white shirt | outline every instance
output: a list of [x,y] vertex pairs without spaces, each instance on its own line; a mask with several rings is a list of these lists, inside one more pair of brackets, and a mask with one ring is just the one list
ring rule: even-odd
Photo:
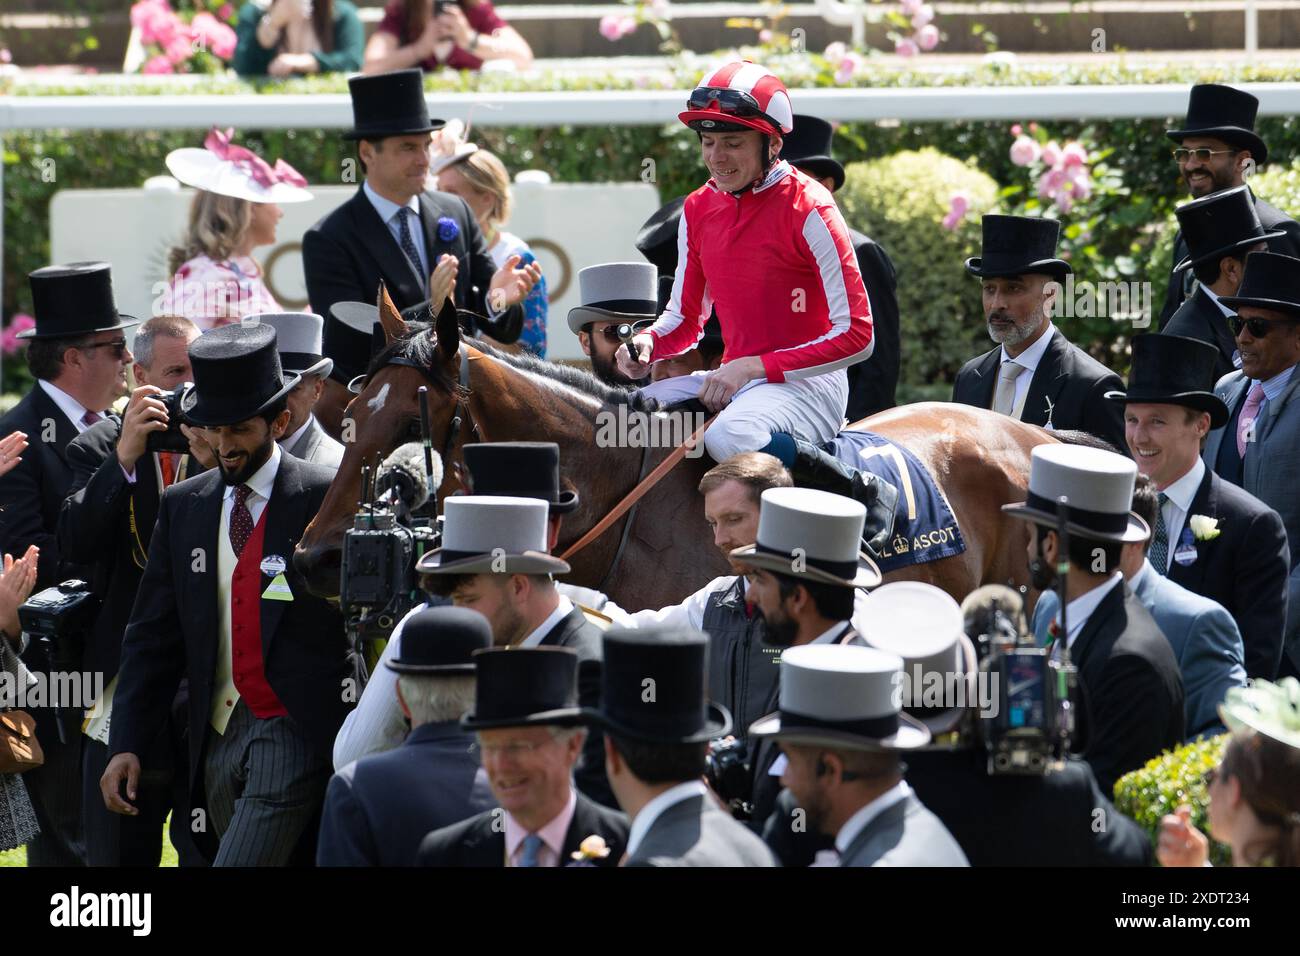
[[1023,408],[1034,372],[1046,351],[1055,332],[1054,325],[1049,321],[1043,334],[1028,348],[1017,357],[1012,358],[1003,344],[999,366],[1008,361],[1013,361],[1024,369],[1016,378],[1013,410],[1015,418],[1023,418]]
[[[1091,615],[1112,589],[1123,582],[1123,573],[1116,570],[1107,581],[1069,602],[1066,608],[1068,622],[1067,647],[1072,648],[1073,643]],[[1058,612],[1055,620],[1059,627],[1060,616]]]
[[539,646],[541,642],[556,625],[574,609],[573,603],[565,596],[561,594],[558,599],[557,607],[540,625],[531,632],[515,646],[529,648]]
[[[79,434],[85,431],[89,426],[83,422],[83,418],[89,411],[74,398],[66,392],[44,379],[39,379],[39,384],[60,409],[69,419],[76,428]],[[104,411],[99,413],[102,417],[106,417],[108,413]]]
[[[246,500],[246,505],[249,511],[254,525],[259,521],[262,512],[269,501],[282,456],[281,450],[278,443],[272,442],[272,451],[266,462],[244,483],[250,488],[251,493]],[[223,503],[219,533],[228,536],[230,515],[233,508],[237,485],[227,485],[223,495]]]
[[279,444],[288,449],[293,448],[297,442],[306,432],[311,426],[314,420],[314,415],[310,414],[305,422],[293,433],[279,440]]
[[1194,498],[1203,478],[1206,467],[1203,460],[1198,456],[1193,466],[1188,472],[1161,491],[1168,498],[1160,508],[1167,531],[1168,544],[1164,568],[1159,570],[1163,573],[1168,571]]
[[431,272],[420,215],[418,196],[412,196],[403,207],[379,195],[366,180],[363,185],[363,191],[388,229],[399,249],[405,257],[407,253],[402,249],[400,237],[400,219],[397,212],[404,207],[413,211],[414,217],[408,217],[409,231],[416,249],[420,256],[422,268],[421,281],[422,288],[426,286]]
[[900,780],[897,784],[861,808],[846,821],[835,837],[835,847],[842,858],[847,854],[854,841],[868,824],[886,810],[907,798],[913,791],[905,780]]
[[626,854],[628,858],[634,855],[646,835],[658,818],[669,808],[684,800],[698,796],[709,799],[707,789],[700,780],[691,780],[673,786],[646,803],[636,815],[631,823],[626,849]]

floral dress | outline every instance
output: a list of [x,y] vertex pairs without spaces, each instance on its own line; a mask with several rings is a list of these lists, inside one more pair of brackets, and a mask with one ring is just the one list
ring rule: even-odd
[[[548,291],[545,276],[542,276],[522,302],[525,314],[524,324],[518,343],[538,357],[545,358],[547,345],[546,330],[548,311]],[[520,268],[537,260],[527,245],[518,237],[503,231],[498,234],[498,241],[490,248],[490,253],[498,270],[513,255],[521,255]]]
[[191,320],[202,331],[238,322],[243,316],[258,313],[284,311],[263,284],[261,266],[251,257],[234,257],[218,263],[204,254],[182,264],[163,293],[154,301],[153,315],[180,315]]

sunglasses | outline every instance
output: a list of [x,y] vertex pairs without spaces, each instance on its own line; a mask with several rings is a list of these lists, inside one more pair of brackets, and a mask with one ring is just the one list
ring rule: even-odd
[[745,118],[765,117],[755,98],[747,92],[732,89],[708,87],[694,89],[688,100],[688,110],[707,110],[715,101],[720,112],[724,114]]
[[1266,338],[1272,330],[1284,321],[1293,323],[1298,320],[1290,319],[1275,320],[1256,318],[1244,319],[1238,315],[1228,316],[1228,322],[1234,338],[1239,337],[1243,329],[1248,330],[1253,338]]
[[1185,164],[1193,155],[1199,162],[1208,162],[1214,155],[1235,154],[1242,150],[1236,149],[1213,150],[1209,148],[1201,148],[1191,149],[1180,147],[1172,151],[1173,157],[1178,164]]
[[120,360],[124,356],[127,346],[127,342],[125,338],[121,338],[103,342],[83,346],[76,346],[79,350],[86,351],[102,348],[112,349],[114,357]]

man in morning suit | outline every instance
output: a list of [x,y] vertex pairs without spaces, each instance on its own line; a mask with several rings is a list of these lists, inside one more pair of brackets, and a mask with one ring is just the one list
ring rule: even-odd
[[809,645],[790,648],[783,653],[779,709],[750,727],[751,737],[772,737],[781,747],[786,762],[781,781],[807,815],[807,827],[834,837],[834,849],[840,867],[905,866],[966,867],[969,861],[944,825],[922,805],[904,778],[900,754],[924,746],[932,737],[924,725],[901,711],[902,658],[873,648],[841,645]]
[[[1118,778],[1184,740],[1184,692],[1178,665],[1168,640],[1126,584],[1119,564],[1123,543],[1144,541],[1152,532],[1142,519],[1130,514],[1136,468],[1131,460],[1118,454],[1086,446],[1059,444],[1033,448],[1027,502],[1002,506],[1005,512],[1034,524],[1027,549],[1033,587],[1043,592],[1055,585],[1058,560],[1067,558],[1065,633],[1061,635],[1060,616],[1039,622],[1047,630],[1054,660],[1062,657],[1064,645],[1078,670],[1078,698],[1073,748],[1089,762],[1104,793],[1110,794]],[[1057,503],[1063,495],[1068,502],[1068,549],[1063,556],[1057,531]]]
[[303,238],[303,264],[312,311],[325,316],[336,302],[374,302],[381,280],[399,310],[417,306],[434,313],[449,296],[457,306],[479,314],[481,329],[506,344],[517,340],[524,324],[521,302],[542,274],[536,262],[518,269],[520,258],[513,255],[499,270],[495,267],[475,218],[464,201],[457,196],[427,190],[430,134],[443,126],[442,120],[430,120],[419,68],[349,79],[355,126],[343,136],[357,143],[358,159],[366,179],[354,196],[307,231]]
[[[116,312],[108,263],[84,262],[39,269],[29,275],[36,325],[18,336],[29,340],[26,361],[37,382],[23,399],[0,419],[0,434],[24,433],[29,443],[18,465],[0,477],[0,552],[21,556],[34,544],[40,551],[35,592],[74,576],[88,577],[88,569],[78,570],[65,562],[56,535],[59,514],[74,477],[66,450],[75,437],[109,414],[109,405],[126,390],[126,370],[133,360],[123,331],[139,321]],[[31,709],[45,762],[23,775],[41,831],[28,845],[28,864],[34,866],[77,866],[86,863],[81,804],[79,722],[67,707],[61,719],[53,707]],[[32,641],[21,654],[25,666],[34,673],[50,674],[55,666],[43,643]]]
[[1123,426],[1115,407],[1101,399],[1104,392],[1122,386],[1118,376],[1066,339],[1048,316],[1061,292],[1059,283],[1072,268],[1055,254],[1061,224],[1051,219],[988,215],[983,217],[983,255],[966,260],[967,271],[980,278],[989,336],[999,347],[967,362],[956,375],[951,401],[994,410],[1029,423],[1059,430],[1083,430],[1123,450]]
[[706,700],[708,637],[697,629],[650,628],[613,630],[605,634],[601,705],[588,716],[605,731],[605,765],[614,794],[631,820],[625,865],[659,867],[775,866],[772,855],[760,838],[719,807],[702,780],[709,741],[729,734],[732,719],[725,709]]
[[337,471],[344,453],[344,446],[327,434],[313,413],[333,369],[334,361],[323,355],[323,335],[324,321],[321,316],[308,313],[273,313],[246,316],[244,322],[259,321],[275,329],[283,372],[299,375],[298,383],[286,398],[291,418],[285,435],[280,441],[282,447],[295,457],[329,467]]
[[573,770],[584,745],[583,712],[578,705],[578,656],[570,647],[536,646],[517,648],[496,647],[475,652],[476,686],[474,710],[461,721],[463,729],[476,732],[479,753],[498,807],[427,835],[419,846],[419,865],[439,867],[554,867],[570,865],[614,866],[623,857],[628,835],[628,818],[591,800],[573,786]]
[[163,821],[172,813],[170,835],[182,865],[204,865],[188,829],[188,761],[181,723],[169,717],[145,758],[155,772],[141,784],[139,817],[127,817],[108,812],[99,796],[99,780],[108,762],[107,735],[123,638],[147,560],[162,490],[213,464],[211,453],[199,431],[189,430],[189,446],[203,458],[178,451],[148,451],[149,435],[167,431],[167,406],[157,396],[193,379],[187,346],[200,335],[197,326],[181,316],[157,316],[140,325],[133,340],[135,389],[121,421],[114,416],[95,423],[66,447],[74,477],[58,523],[61,549],[68,560],[94,567],[93,586],[103,600],[86,640],[84,668],[104,675],[104,717],[86,725],[81,757],[82,808],[89,866],[157,866],[161,858]]
[[[445,502],[442,548],[422,555],[415,567],[423,588],[431,594],[451,599],[453,605],[479,611],[491,624],[495,647],[570,647],[577,653],[580,662],[579,685],[583,706],[595,706],[598,698],[602,631],[570,599],[558,591],[553,575],[569,573],[570,565],[548,552],[548,502],[537,498],[482,495],[448,497]],[[608,806],[616,805],[603,768],[603,748],[598,733],[589,734],[576,782],[586,795]]]
[[[1253,131],[1259,105],[1256,97],[1247,92],[1216,84],[1198,84],[1191,88],[1184,128],[1166,131],[1167,137],[1180,145],[1172,153],[1191,195],[1198,199],[1214,193],[1244,186],[1250,174],[1267,161],[1267,144]],[[1266,231],[1282,233],[1268,239],[1268,251],[1291,256],[1300,256],[1300,223],[1248,191],[1258,219]],[[1175,313],[1191,292],[1191,273],[1178,271],[1176,266],[1189,255],[1189,247],[1181,228],[1175,239],[1172,261],[1176,268],[1171,273],[1158,328],[1163,332]]]
[[[1248,677],[1275,678],[1281,655],[1286,612],[1290,552],[1281,517],[1260,500],[1215,474],[1200,457],[1208,435],[1228,421],[1227,405],[1213,393],[1216,353],[1212,345],[1164,333],[1135,337],[1129,389],[1110,398],[1123,404],[1128,445],[1140,471],[1152,479],[1160,508],[1153,522],[1149,561],[1155,574],[1222,605],[1236,622],[1244,645],[1244,665]],[[1188,713],[1192,713],[1192,688],[1187,685]],[[1189,722],[1187,733],[1198,732]]]
[[290,418],[285,399],[298,377],[282,375],[274,329],[260,325],[228,325],[200,336],[189,348],[195,383],[181,400],[181,412],[205,431],[218,467],[164,491],[146,568],[124,640],[109,741],[110,761],[101,780],[102,799],[113,812],[134,814],[142,767],[141,758],[165,721],[180,678],[189,678],[188,718],[192,807],[203,810],[195,840],[216,843],[214,865],[281,865],[312,858],[329,768],[330,747],[348,706],[348,650],[338,609],[311,594],[290,560],[299,537],[318,510],[334,475],[328,468],[296,459],[277,444]]
[[[386,660],[386,667],[395,673],[396,697],[412,728],[404,743],[392,750],[367,756],[342,768],[332,777],[327,792],[317,852],[318,866],[414,866],[423,836],[496,806],[486,775],[472,749],[473,737],[459,726],[459,717],[474,710],[474,652],[491,646],[492,634],[486,619],[477,612],[451,606],[423,609],[405,622],[401,654]],[[372,683],[389,681],[381,672]]]
[[1236,369],[1241,362],[1228,321],[1236,312],[1222,304],[1221,298],[1237,294],[1244,272],[1245,257],[1252,252],[1267,250],[1267,240],[1284,235],[1281,231],[1265,232],[1247,189],[1242,186],[1211,194],[1178,207],[1176,213],[1189,255],[1174,266],[1175,274],[1191,271],[1196,277],[1196,287],[1160,331],[1165,334],[1195,338],[1215,346],[1217,351],[1212,382]]
[[1243,488],[1279,514],[1286,529],[1290,552],[1287,609],[1279,676],[1300,676],[1300,497],[1296,493],[1297,460],[1295,450],[1300,439],[1300,375],[1294,374],[1300,361],[1300,259],[1268,252],[1248,254],[1241,290],[1223,302],[1239,314],[1232,324],[1242,359],[1242,368],[1218,381],[1214,392],[1225,402],[1231,414],[1227,426],[1210,434],[1204,452],[1205,461],[1219,476]]

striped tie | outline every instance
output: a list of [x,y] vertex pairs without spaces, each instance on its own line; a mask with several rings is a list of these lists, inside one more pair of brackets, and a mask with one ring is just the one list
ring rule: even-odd
[[408,207],[404,207],[398,211],[399,223],[399,242],[401,247],[421,281],[422,289],[427,285],[428,275],[413,239],[409,224],[409,218],[416,214]]
[[1168,565],[1168,530],[1164,519],[1163,510],[1164,505],[1168,500],[1168,496],[1162,492],[1158,494],[1158,503],[1157,520],[1149,556],[1151,562],[1156,571],[1162,576],[1167,575]]

